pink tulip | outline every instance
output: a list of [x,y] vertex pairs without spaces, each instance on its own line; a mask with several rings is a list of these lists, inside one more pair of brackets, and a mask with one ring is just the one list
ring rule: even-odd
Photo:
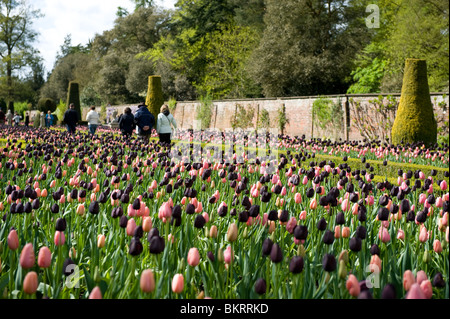
[[390,235],[388,231],[385,227],[381,227],[378,235],[380,240],[384,243],[388,243],[391,240]]
[[372,206],[373,206],[375,201],[374,196],[371,195],[367,197],[366,200],[367,205]]
[[405,234],[403,230],[401,229],[399,229],[397,235],[397,239],[400,240],[404,240],[405,238]]
[[416,277],[416,281],[419,285],[424,281],[428,279],[427,275],[426,275],[425,271],[421,270],[417,272]]
[[105,244],[106,239],[105,235],[101,234],[99,236],[98,234],[97,241],[97,247],[101,249],[102,248],[106,245]]
[[304,185],[306,185],[308,183],[308,179],[307,176],[304,176],[302,183]]
[[442,253],[443,249],[440,241],[436,239],[433,244],[433,250],[437,253],[439,254]]
[[444,203],[443,199],[440,197],[439,196],[436,200],[436,207],[440,208],[443,207],[443,203]]
[[152,226],[152,221],[151,217],[144,217],[142,227],[143,227],[143,231],[145,232],[149,232],[152,228],[153,224]]
[[48,247],[44,246],[39,250],[38,259],[38,266],[41,268],[49,268],[51,265],[51,252]]
[[296,204],[301,204],[302,202],[302,198],[300,193],[296,193],[294,197],[294,200]]
[[166,203],[163,203],[159,210],[158,217],[158,218],[163,219],[163,218],[167,219],[171,217],[172,213],[172,208],[171,208],[169,203],[165,202]]
[[287,192],[287,191],[286,187],[283,186],[282,190],[280,195],[282,196],[286,196]]
[[356,277],[352,274],[350,274],[346,282],[346,288],[351,296],[356,297],[358,297],[360,293],[360,286],[358,281]]
[[345,238],[349,238],[350,236],[350,228],[348,227],[344,227],[342,230],[342,237]]
[[372,255],[371,259],[369,263],[369,268],[372,273],[380,273],[382,265],[382,261],[378,255]]
[[136,214],[136,210],[134,208],[133,210],[133,205],[131,204],[129,204],[127,208],[127,213],[129,217],[134,217],[138,214]]
[[293,234],[294,230],[294,229],[297,225],[297,221],[295,217],[291,217],[289,221],[287,222],[286,226],[286,230],[291,234]]
[[172,291],[177,294],[179,294],[183,291],[184,287],[184,278],[182,274],[177,274],[173,277],[172,284]]
[[29,269],[35,266],[35,256],[33,247],[31,243],[27,243],[23,248],[20,257],[20,264],[23,269]]
[[54,237],[54,242],[55,246],[63,246],[65,242],[65,236],[64,232],[58,231],[56,231]]
[[224,252],[224,261],[226,264],[230,264],[234,259],[234,253],[231,247],[232,246],[228,246]]
[[419,179],[424,180],[425,179],[425,175],[421,170],[419,173]]
[[419,284],[422,291],[426,299],[432,299],[433,294],[433,290],[431,282],[428,279],[423,281]]
[[38,276],[36,272],[32,271],[28,273],[27,274],[24,279],[23,284],[23,291],[27,294],[31,295],[35,293],[37,291],[38,285]]
[[13,251],[17,250],[19,246],[19,240],[17,232],[14,228],[13,230],[11,230],[7,238],[7,241],[9,249]]
[[341,207],[342,211],[346,212],[349,207],[348,203],[348,199],[344,199],[341,204]]
[[128,220],[126,229],[127,235],[128,236],[134,236],[135,229],[137,228],[136,222],[135,222],[134,218],[132,218]]
[[196,267],[199,264],[200,260],[200,256],[199,252],[197,248],[191,248],[188,253],[187,260],[188,264],[192,267]]
[[89,296],[89,299],[95,299],[99,300],[103,298],[102,295],[100,288],[97,285],[91,292]]
[[424,227],[422,227],[420,231],[419,237],[419,241],[423,243],[427,241],[428,239],[428,233],[426,228]]
[[446,181],[444,180],[442,181],[441,181],[440,185],[439,185],[442,191],[446,191],[448,189],[448,185]]
[[403,279],[403,286],[405,290],[405,291],[409,291],[414,283],[415,283],[415,279],[413,273],[410,271],[412,270],[407,270],[404,272]]
[[406,296],[406,299],[426,299],[425,295],[419,285],[420,284],[414,283],[413,283],[409,291]]
[[148,269],[147,269],[142,272],[140,280],[140,286],[141,290],[145,293],[150,293],[154,291],[155,287],[155,279],[152,270]]
[[313,210],[317,209],[317,200],[314,198],[313,198],[310,203],[310,209]]
[[77,215],[83,216],[85,213],[85,208],[84,204],[79,204],[81,205],[78,205],[76,213],[77,213]]
[[307,213],[306,211],[303,211],[300,213],[299,220],[306,220]]

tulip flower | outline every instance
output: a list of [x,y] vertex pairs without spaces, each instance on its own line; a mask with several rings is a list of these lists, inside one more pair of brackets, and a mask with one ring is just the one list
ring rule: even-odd
[[19,240],[17,232],[14,228],[13,230],[11,230],[7,238],[7,241],[9,249],[13,251],[17,250],[19,246]]
[[32,271],[28,273],[27,273],[24,279],[23,284],[23,291],[27,294],[31,295],[35,293],[37,291],[38,285],[38,276],[36,272]]
[[433,244],[433,250],[437,253],[439,254],[442,253],[443,250],[442,245],[440,241],[436,239]]
[[356,277],[352,274],[350,274],[346,282],[346,288],[351,296],[356,297],[358,297],[360,293],[360,286],[358,281]]
[[85,208],[84,204],[80,204],[80,206],[79,204],[76,211],[77,215],[84,216],[85,212]]
[[391,240],[390,235],[388,231],[385,227],[381,227],[379,231],[378,237],[383,243],[387,243]]
[[177,274],[173,277],[172,284],[172,291],[177,294],[179,294],[183,291],[184,287],[184,278],[182,274]]
[[403,286],[405,290],[405,291],[409,291],[414,283],[415,283],[415,279],[413,274],[410,270],[406,270],[403,275]]
[[105,246],[105,242],[106,238],[105,235],[101,234],[99,236],[98,234],[97,241],[97,247],[101,249],[102,248]]
[[20,257],[20,264],[23,269],[29,269],[35,266],[35,258],[33,246],[30,242],[23,247]]
[[406,296],[406,299],[426,299],[426,297],[419,284],[415,283],[413,283],[410,288]]
[[197,248],[191,248],[188,253],[187,259],[187,263],[192,267],[196,267],[199,264],[200,260],[200,256],[199,252]]
[[153,225],[152,226],[152,221],[151,217],[144,217],[142,227],[144,232],[148,232],[152,229]]
[[146,293],[150,293],[154,291],[155,287],[155,279],[152,270],[148,269],[147,269],[142,272],[140,280],[140,288],[142,292]]
[[227,233],[227,240],[230,242],[232,242],[236,241],[238,234],[238,229],[236,224],[234,223],[232,223],[229,227]]
[[48,247],[44,246],[39,250],[38,259],[38,266],[41,268],[49,268],[51,265],[51,252]]
[[97,285],[91,292],[89,296],[89,299],[98,299],[98,300],[103,298],[102,295],[102,293],[99,287]]
[[224,252],[223,253],[224,262],[227,264],[231,264],[233,262],[234,258],[234,254],[233,250],[231,246],[228,246]]
[[126,228],[127,236],[133,236],[136,228],[137,226],[135,221],[134,218],[132,218],[128,220]]
[[60,231],[56,231],[54,237],[54,242],[55,246],[63,246],[65,243],[65,236],[64,232]]

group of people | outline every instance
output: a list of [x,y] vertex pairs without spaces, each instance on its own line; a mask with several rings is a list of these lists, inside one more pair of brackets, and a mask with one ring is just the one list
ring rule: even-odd
[[[170,144],[173,132],[173,130],[177,130],[177,124],[167,105],[162,106],[156,122],[154,115],[150,112],[145,104],[141,103],[133,116],[132,111],[128,106],[124,111],[124,113],[120,116],[118,121],[120,130],[123,135],[127,137],[132,136],[136,128],[138,136],[148,139],[155,127],[155,121],[156,123],[156,130],[159,136],[160,142]],[[94,135],[100,123],[100,115],[95,111],[95,107],[91,107],[86,116],[86,120],[88,123],[90,135]],[[78,121],[78,117],[74,117],[76,113],[70,109],[66,113],[64,119],[69,132],[74,132],[74,127]]]
[[[13,116],[13,114],[9,108],[6,114],[0,109],[0,125],[6,124],[12,126],[19,126],[22,119],[18,112],[15,112]],[[29,114],[30,113],[26,112],[25,117],[25,126],[29,126]]]
[[[135,128],[137,127],[137,134],[146,139],[152,134],[152,131],[155,126],[155,116],[150,112],[145,104],[141,103],[138,107],[138,109],[133,116],[132,112],[130,108],[126,108],[119,119],[119,128],[123,135],[128,137],[132,135]],[[177,124],[175,118],[170,112],[168,105],[163,105],[161,108],[156,121],[156,131],[159,136],[160,142],[170,144],[173,132],[173,130],[177,130]]]

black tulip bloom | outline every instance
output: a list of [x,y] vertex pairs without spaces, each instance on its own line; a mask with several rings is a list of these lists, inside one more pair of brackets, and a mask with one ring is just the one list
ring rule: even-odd
[[254,218],[258,216],[260,213],[260,206],[258,205],[252,205],[250,208],[249,212],[249,216]]
[[223,205],[219,208],[218,215],[221,217],[225,217],[227,215],[228,211],[228,207],[224,205]]
[[289,271],[294,274],[298,274],[302,272],[304,267],[304,261],[302,257],[298,256],[294,256],[291,260],[289,266]]
[[250,209],[252,205],[251,204],[250,200],[249,200],[248,196],[244,196],[243,201],[242,199],[241,205],[245,207],[248,211]]
[[359,239],[363,240],[367,238],[367,230],[364,226],[360,225],[356,230],[356,237],[361,238]]
[[266,192],[261,192],[261,202],[262,202],[266,203],[270,201],[272,193]]
[[380,207],[378,211],[378,219],[381,221],[387,221],[389,217],[389,210],[385,207]]
[[56,222],[55,229],[57,231],[59,231],[64,232],[66,229],[67,225],[66,220],[62,218],[58,218]]
[[406,218],[407,222],[414,222],[416,217],[414,211],[409,211],[407,214]]
[[77,189],[73,189],[70,194],[70,197],[75,200],[76,199],[78,198],[78,191]]
[[89,212],[94,215],[98,215],[100,210],[100,209],[99,205],[97,201],[93,201],[89,206]]
[[153,237],[159,237],[160,234],[158,229],[157,228],[153,228],[149,231],[148,236],[148,242],[150,242]]
[[446,283],[443,277],[442,273],[440,273],[438,272],[434,277],[432,283],[433,287],[435,287],[439,289],[445,288],[446,284]]
[[63,262],[63,270],[62,268],[63,273],[66,277],[74,273],[75,269],[75,264],[72,259],[68,258]]
[[270,254],[270,258],[273,263],[278,263],[282,261],[283,257],[282,251],[278,244],[277,245],[276,243],[272,245],[272,248]]
[[306,193],[306,195],[308,198],[312,198],[314,195],[314,190],[313,188],[309,188]]
[[128,219],[127,216],[123,215],[120,217],[119,224],[121,228],[126,228],[128,223]]
[[344,225],[345,223],[345,216],[343,212],[339,212],[336,216],[335,221],[337,225]]
[[34,210],[39,209],[40,203],[39,198],[37,198],[33,200],[31,206],[32,204],[32,207]]
[[181,218],[182,213],[182,209],[180,205],[177,205],[173,207],[172,212],[172,217],[177,218]]
[[129,248],[129,254],[133,256],[137,256],[141,254],[143,250],[143,246],[139,238],[137,237],[133,237],[131,240]]
[[326,230],[327,226],[327,223],[325,219],[323,218],[320,220],[319,221],[317,225],[317,227],[319,231],[323,231]]
[[295,227],[294,232],[294,237],[298,240],[306,240],[306,239],[308,235],[308,230],[307,226],[301,225],[299,225]]
[[354,237],[350,239],[349,246],[351,251],[357,252],[361,251],[362,246],[362,242],[360,238],[356,237]]
[[24,208],[24,212],[29,214],[30,213],[32,212],[32,206],[30,202],[26,202],[28,203],[25,203]]
[[335,256],[331,254],[325,254],[325,255],[322,261],[322,265],[323,269],[327,272],[332,272],[336,270],[337,263],[336,262]]
[[427,219],[427,213],[425,211],[421,211],[418,213],[416,218],[417,222],[421,223],[425,223],[425,222]]
[[280,215],[279,217],[279,221],[283,223],[288,222],[289,218],[289,212],[285,210],[282,210]]
[[120,197],[120,201],[125,204],[129,203],[130,199],[129,198],[129,194],[125,193]]
[[270,255],[273,245],[273,241],[269,238],[268,238],[264,240],[262,247],[262,255],[265,256],[266,256]]
[[213,253],[210,251],[208,251],[207,254],[208,259],[212,262],[216,261],[215,260],[215,257]]
[[142,226],[138,226],[135,228],[134,235],[133,233],[134,237],[139,238],[139,239],[143,237],[143,230]]
[[58,214],[60,210],[59,205],[55,203],[51,206],[51,212],[54,214]]
[[380,249],[378,245],[376,244],[375,244],[370,248],[370,252],[372,256],[375,255],[381,256],[380,255]]
[[238,217],[238,221],[242,223],[246,223],[249,219],[249,215],[247,211],[242,211],[244,212],[239,213]]
[[153,254],[159,254],[163,252],[165,248],[165,242],[163,237],[157,236],[155,236],[151,238],[150,243],[150,253]]
[[194,227],[198,229],[199,229],[203,228],[206,223],[206,222],[205,218],[201,215],[197,215],[194,221]]
[[334,240],[335,240],[334,233],[329,230],[327,230],[324,234],[322,240],[324,244],[329,245],[333,244]]
[[266,286],[266,282],[262,277],[255,282],[254,289],[257,294],[262,295],[266,293],[267,285]]
[[379,204],[382,206],[386,206],[389,202],[389,197],[385,195],[384,195],[380,197],[379,200]]
[[139,210],[141,206],[140,201],[137,197],[133,202],[132,206],[134,210]]
[[269,212],[268,216],[268,220],[273,221],[277,221],[278,219],[278,212],[274,210],[273,210]]
[[363,290],[365,291],[361,291],[360,296],[359,294],[358,299],[373,299],[373,297],[370,291],[368,290]]
[[174,227],[178,227],[181,226],[182,220],[182,218],[180,217],[175,217],[173,215],[170,221],[170,224],[176,226]]
[[195,212],[195,206],[193,204],[189,203],[188,203],[186,207],[186,214],[191,215],[193,215]]
[[395,286],[391,284],[387,284],[383,289],[381,297],[381,299],[397,299],[396,295],[396,291]]

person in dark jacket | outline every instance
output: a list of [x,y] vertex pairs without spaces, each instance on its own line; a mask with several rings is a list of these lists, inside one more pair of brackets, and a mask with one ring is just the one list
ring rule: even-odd
[[124,114],[121,115],[119,119],[119,128],[122,133],[125,137],[130,137],[133,133],[133,131],[136,126],[135,122],[135,118],[130,108],[127,107],[124,111]]
[[153,127],[154,127],[155,123],[155,119],[152,113],[148,110],[147,106],[143,103],[140,103],[142,104],[138,106],[138,109],[134,115],[137,127],[138,127],[138,135],[141,136],[145,137],[146,139],[151,135]]
[[30,113],[26,112],[25,117],[25,126],[28,127],[30,122],[30,119],[29,114]]
[[76,127],[78,123],[79,119],[79,115],[77,111],[75,110],[75,106],[72,102],[72,104],[70,104],[69,109],[65,112],[64,117],[64,119],[63,119],[66,124],[68,133],[70,134],[74,134],[76,130]]

